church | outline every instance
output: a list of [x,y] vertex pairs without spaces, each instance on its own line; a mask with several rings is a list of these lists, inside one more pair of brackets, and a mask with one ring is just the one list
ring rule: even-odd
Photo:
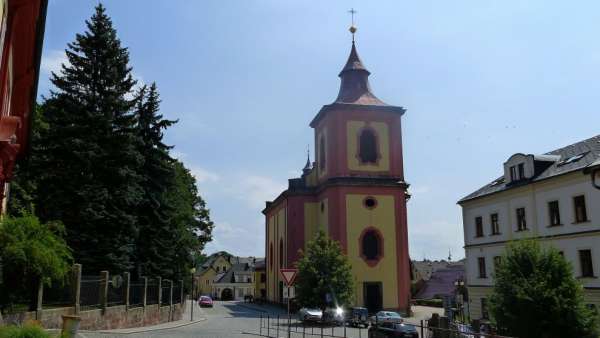
[[370,73],[360,60],[354,40],[356,28],[352,25],[353,42],[348,60],[339,75],[341,82],[338,96],[334,102],[323,106],[309,124],[314,129],[315,163],[308,160],[300,178],[289,179],[288,188],[273,201],[267,202],[263,213],[266,218],[266,295],[269,302],[283,302],[283,280],[279,272],[280,268],[293,268],[299,257],[299,252],[321,229],[340,244],[351,264],[355,287],[354,306],[365,306],[371,311],[391,309],[407,313],[410,299],[410,267],[408,249],[406,202],[409,197],[403,171],[401,119],[406,109],[384,103],[373,94],[368,80]]

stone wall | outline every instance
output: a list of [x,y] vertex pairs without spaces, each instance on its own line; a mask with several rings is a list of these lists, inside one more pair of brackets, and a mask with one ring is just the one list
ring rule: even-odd
[[[171,321],[176,321],[182,319],[184,309],[183,304],[176,303],[170,306],[149,305],[145,307],[137,307],[127,309],[125,305],[108,307],[104,310],[100,309],[81,311],[77,314],[81,317],[80,329],[85,330],[103,330],[138,327],[158,324]],[[31,320],[39,321],[43,327],[58,329],[62,327],[62,315],[72,315],[76,312],[74,307],[63,307],[65,308],[44,309],[40,311],[35,311],[4,315],[4,324],[21,324],[26,321]]]

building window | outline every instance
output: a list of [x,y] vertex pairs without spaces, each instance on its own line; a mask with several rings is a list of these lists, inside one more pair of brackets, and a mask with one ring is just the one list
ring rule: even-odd
[[578,223],[582,222],[586,222],[588,221],[584,195],[582,195],[574,197],[575,217],[575,222]]
[[481,309],[482,319],[489,319],[489,315],[487,299],[485,298],[481,298]]
[[594,275],[593,270],[593,266],[591,250],[587,249],[588,250],[579,250],[579,257],[581,269],[581,277],[593,277]]
[[380,233],[377,229],[371,227],[364,230],[359,239],[360,252],[360,256],[364,259],[369,266],[375,266],[383,256],[383,239]]
[[510,169],[510,175],[511,181],[516,181],[517,179],[516,171],[516,167],[515,166],[511,166]]
[[484,236],[483,231],[483,226],[482,217],[476,217],[475,219],[476,237],[482,237]]
[[326,149],[325,138],[326,137],[322,136],[319,143],[319,168],[321,172],[324,172],[326,167]]
[[279,250],[279,267],[282,268],[284,267],[284,252],[283,243],[282,239],[280,239]]
[[517,210],[516,208],[517,222],[517,231],[522,231],[527,230],[525,208],[518,208]]
[[359,138],[359,158],[361,163],[366,164],[376,164],[378,159],[378,150],[377,139],[374,131],[370,128],[364,128],[361,132]]
[[216,268],[216,269],[217,274],[220,270],[220,268],[218,265]]
[[479,257],[478,259],[479,277],[480,278],[487,278],[486,270],[486,266],[485,257]]
[[249,276],[247,279],[247,283],[251,283],[251,279]]
[[521,163],[519,164],[518,165],[518,179],[521,180],[525,178],[524,165],[525,164]]
[[500,264],[501,263],[502,257],[500,256],[496,256],[493,258],[494,264],[494,269],[496,270]]
[[377,200],[373,197],[371,196],[367,196],[363,201],[363,205],[368,209],[372,209],[376,208],[377,204]]
[[498,214],[496,213],[490,215],[491,231],[492,235],[496,235],[500,234],[499,227]]
[[260,281],[261,283],[265,283],[266,281],[266,274],[262,273],[260,275]]
[[549,214],[550,220],[550,226],[554,226],[561,225],[560,216],[559,206],[559,202],[557,201],[552,201],[548,203]]

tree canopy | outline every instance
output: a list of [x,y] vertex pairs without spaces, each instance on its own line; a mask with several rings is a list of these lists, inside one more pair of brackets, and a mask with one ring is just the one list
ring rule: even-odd
[[584,305],[582,284],[573,276],[572,267],[555,248],[542,248],[538,242],[531,240],[521,240],[509,244],[496,269],[494,279],[495,283],[490,301],[492,318],[497,323],[500,333],[514,336],[531,338],[540,337],[548,338],[557,337],[598,337],[598,317]]
[[[352,304],[354,288],[351,270],[351,266],[347,258],[342,252],[341,248],[338,242],[333,240],[326,235],[323,231],[319,231],[314,239],[308,242],[306,247],[306,251],[301,251],[301,258],[297,261],[298,274],[295,283],[297,300],[301,306],[307,306],[324,308],[328,306],[336,305],[339,306]],[[328,293],[332,302],[328,303],[327,298]]]
[[164,132],[177,121],[166,119],[160,111],[160,97],[157,84],[137,85],[132,75],[128,50],[123,46],[103,5],[99,4],[91,18],[86,21],[86,32],[75,35],[75,40],[66,47],[67,62],[58,73],[53,73],[50,80],[55,87],[36,110],[33,119],[30,156],[17,166],[12,184],[14,188],[8,210],[11,215],[34,213],[44,222],[60,221],[64,225],[66,241],[72,250],[75,262],[83,264],[83,270],[92,273],[108,269],[111,273],[134,272],[133,276],[150,275],[179,279],[188,274],[193,264],[193,257],[201,252],[206,242],[211,240],[212,222],[205,202],[199,194],[194,177],[185,166],[170,155],[171,147],[163,142]]

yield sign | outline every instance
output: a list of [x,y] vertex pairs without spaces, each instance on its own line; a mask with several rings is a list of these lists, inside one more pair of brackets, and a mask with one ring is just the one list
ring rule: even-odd
[[280,273],[284,280],[287,286],[291,286],[292,285],[297,274],[298,269],[282,269],[284,268],[280,269]]

